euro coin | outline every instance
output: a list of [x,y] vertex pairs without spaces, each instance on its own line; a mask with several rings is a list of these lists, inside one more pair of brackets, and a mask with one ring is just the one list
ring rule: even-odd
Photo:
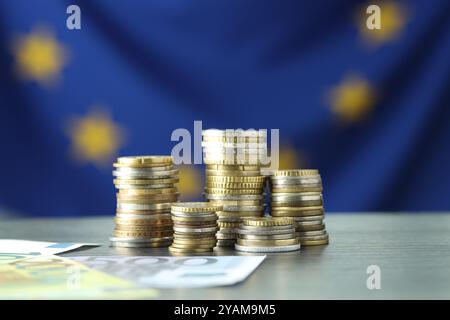
[[244,234],[239,234],[239,236],[238,237],[242,239],[257,240],[274,240],[291,239],[295,237],[295,234],[291,232],[291,233],[282,234],[264,235]]
[[254,247],[261,246],[265,247],[274,246],[279,246],[294,245],[299,243],[298,239],[294,237],[295,238],[289,239],[284,239],[276,240],[278,239],[264,240],[245,239],[239,238],[237,240],[237,244],[244,246],[256,246]]
[[222,206],[218,205],[214,205],[210,203],[206,202],[179,202],[174,204],[173,204],[171,208],[172,211],[181,212],[193,212],[191,213],[200,212],[213,212],[222,210]]
[[274,172],[274,177],[283,176],[305,176],[318,175],[319,173],[317,169],[291,169],[289,170],[279,170]]
[[125,157],[120,157],[117,159],[117,163],[120,164],[129,166],[138,165],[158,164],[167,163],[172,163],[172,157],[170,156],[129,156]]
[[218,229],[217,227],[195,228],[184,227],[174,226],[173,228],[175,232],[184,233],[182,232],[189,233],[215,233]]
[[295,251],[300,250],[301,245],[299,244],[290,245],[284,246],[280,246],[260,247],[256,247],[246,246],[240,245],[236,243],[234,248],[238,251],[246,252],[259,253],[267,253],[272,252],[277,253]]
[[243,227],[248,226],[265,227],[286,226],[290,226],[294,225],[294,220],[291,218],[277,218],[265,217],[261,217],[259,218],[247,218],[243,220]]
[[211,252],[212,250],[212,248],[178,248],[171,246],[169,248],[169,252],[176,253],[204,253]]

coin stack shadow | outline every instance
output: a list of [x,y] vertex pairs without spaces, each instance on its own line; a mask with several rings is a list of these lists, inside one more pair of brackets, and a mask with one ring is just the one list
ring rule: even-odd
[[217,212],[219,229],[217,233],[217,247],[234,246],[237,238],[237,230],[243,217],[263,216],[264,212],[264,193],[265,177],[261,175],[260,166],[262,157],[267,155],[267,135],[265,131],[245,130],[228,131],[223,130],[209,129],[202,132],[202,143],[204,158],[204,162],[206,166],[206,180],[205,197],[210,203],[223,206],[223,210]]
[[324,245],[329,243],[329,237],[325,229],[322,190],[322,182],[318,170],[309,169],[303,170],[283,170],[275,171],[271,177],[271,215],[274,217],[292,217],[296,223],[296,231],[302,246],[315,245]]
[[112,174],[115,176],[114,183],[119,192],[117,194],[117,208],[113,235],[110,239],[112,246],[121,247],[167,247],[172,243],[173,237],[172,221],[170,215],[170,208],[172,203],[177,201],[179,195],[175,183],[179,183],[178,170],[173,167],[172,156],[136,156],[134,157],[119,157],[114,165],[115,169]]
[[172,205],[171,210],[171,217],[173,221],[174,237],[172,245],[169,247],[169,251],[175,254],[198,253],[204,253],[212,251],[217,242],[216,233],[218,229],[216,212],[221,210],[222,206],[213,205],[207,202],[180,202]]
[[286,252],[299,250],[301,246],[298,237],[296,236],[295,221],[291,218],[283,218],[261,217],[259,218],[244,218],[242,223],[238,230],[238,238],[234,248],[238,251],[258,253],[279,252]]

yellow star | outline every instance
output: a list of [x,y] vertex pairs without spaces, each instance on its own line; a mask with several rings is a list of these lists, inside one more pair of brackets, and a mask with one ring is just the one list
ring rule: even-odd
[[19,73],[23,78],[34,80],[42,84],[54,84],[58,79],[62,69],[67,61],[67,50],[60,44],[57,41],[49,31],[45,29],[36,29],[26,36],[19,36],[13,44],[13,51],[16,61],[16,66]]
[[359,76],[352,75],[345,78],[342,83],[331,90],[329,97],[331,108],[332,111],[343,120],[347,122],[355,122],[365,117],[371,110],[375,104],[375,92],[370,85],[367,80]]
[[[406,23],[407,17],[407,13],[405,8],[399,4],[398,4],[393,1],[381,1],[370,3],[371,4],[375,4],[380,7],[381,15],[381,29],[371,29],[367,28],[366,21],[369,16],[366,12],[366,9],[369,3],[364,7],[361,8],[358,15],[358,23],[361,35],[370,45],[380,45],[392,40],[399,36]],[[361,14],[362,11],[365,14]]]
[[294,169],[304,167],[306,161],[305,160],[303,156],[292,147],[288,145],[285,145],[285,146],[281,148],[279,162],[279,168],[280,170],[289,169]]
[[71,150],[75,158],[84,162],[91,162],[100,166],[105,166],[111,164],[120,146],[123,144],[124,138],[123,130],[116,124],[112,121],[110,115],[106,112],[99,109],[93,109],[89,114],[84,117],[77,117],[72,119],[69,124],[69,134],[72,140]]
[[199,169],[192,165],[183,165],[179,167],[179,180],[178,189],[180,193],[181,199],[187,200],[192,199],[199,198],[201,195],[203,184],[202,177],[200,173]]

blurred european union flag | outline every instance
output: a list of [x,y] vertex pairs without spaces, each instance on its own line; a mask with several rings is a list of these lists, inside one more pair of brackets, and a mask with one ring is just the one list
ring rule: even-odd
[[[236,0],[196,1],[166,0],[134,1],[110,0],[84,1],[36,0],[5,0],[0,2],[0,123],[1,155],[0,207],[6,212],[40,215],[81,215],[114,214],[115,199],[110,166],[117,155],[169,154],[174,143],[170,141],[171,132],[177,128],[193,129],[193,120],[203,120],[203,128],[279,128],[281,140],[281,167],[286,168],[318,168],[323,176],[325,206],[328,211],[446,210],[450,208],[450,52],[450,2],[446,0],[369,2],[325,0],[311,1]],[[186,197],[199,197],[203,183],[202,166],[187,166],[182,169],[180,190]],[[66,27],[67,7],[73,3],[81,8],[81,30],[71,30]],[[381,29],[368,30],[366,7],[377,3],[381,10]]]

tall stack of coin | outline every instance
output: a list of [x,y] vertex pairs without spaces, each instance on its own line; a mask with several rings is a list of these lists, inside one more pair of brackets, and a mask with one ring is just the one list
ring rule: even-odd
[[301,246],[298,237],[296,236],[295,221],[291,218],[282,218],[261,217],[257,218],[244,218],[238,230],[238,238],[234,248],[239,251],[250,252],[258,252],[262,253],[267,252],[286,252],[299,250]]
[[292,217],[296,223],[296,231],[302,245],[321,245],[328,244],[329,238],[325,229],[322,190],[322,182],[318,170],[310,169],[305,170],[283,170],[275,171],[271,177],[271,215],[275,217]]
[[207,202],[180,202],[172,205],[171,210],[172,219],[174,224],[174,237],[172,245],[169,247],[169,251],[176,254],[193,253],[204,253],[212,251],[217,242],[216,233],[218,229],[216,212],[222,210],[221,206],[214,205]]
[[170,208],[172,203],[177,201],[179,194],[175,185],[179,181],[178,170],[173,167],[172,156],[135,156],[133,157],[119,157],[114,165],[115,169],[113,173],[115,186],[119,191],[117,195],[116,227],[110,240],[112,246],[129,247],[167,247],[172,243],[173,235],[172,223],[170,215]]
[[216,212],[219,218],[218,223],[220,229],[217,234],[218,246],[234,246],[237,236],[237,230],[243,217],[263,216],[264,212],[264,193],[265,177],[261,175],[260,168],[261,162],[267,155],[267,136],[265,131],[247,130],[221,130],[211,129],[203,131],[202,135],[203,139],[202,144],[206,169],[206,180],[205,197],[213,204],[221,205],[223,210]]

